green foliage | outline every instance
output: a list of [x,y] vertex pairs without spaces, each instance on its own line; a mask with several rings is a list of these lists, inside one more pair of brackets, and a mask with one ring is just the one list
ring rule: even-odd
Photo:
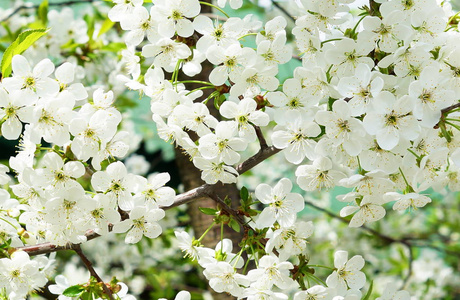
[[214,209],[210,208],[203,207],[199,207],[199,210],[203,213],[207,215],[211,215],[214,216],[216,215],[218,211]]
[[16,39],[6,50],[3,56],[1,64],[2,78],[8,77],[12,71],[12,65],[11,65],[14,55],[21,54],[36,42],[36,41],[47,33],[49,29],[42,28],[40,29],[35,29],[27,30],[21,33]]
[[[105,283],[99,282],[93,277],[91,277],[88,283],[77,285],[71,286],[63,291],[63,295],[67,297],[77,297],[84,300],[92,300],[96,298],[109,299],[109,296],[105,293],[104,288]],[[106,287],[114,294],[120,291],[120,287],[118,284],[118,280],[114,277]]]
[[112,22],[109,18],[105,18],[107,19],[103,22],[98,34],[97,37],[99,37],[111,29],[115,24],[115,22]]
[[63,295],[67,297],[77,297],[85,290],[83,286],[79,285],[75,285],[69,287],[63,291]]
[[39,20],[45,28],[47,26],[48,22],[48,15],[49,1],[47,0],[43,0],[39,7],[38,6],[37,15]]
[[243,202],[246,202],[249,198],[249,193],[247,188],[243,186],[240,191],[240,196]]

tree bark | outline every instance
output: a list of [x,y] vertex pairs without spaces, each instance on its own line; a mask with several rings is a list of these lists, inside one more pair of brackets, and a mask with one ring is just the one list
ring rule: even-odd
[[[217,204],[214,200],[208,197],[203,197],[189,204],[187,211],[190,217],[190,221],[196,237],[200,237],[207,228],[212,224],[214,217],[200,212],[199,207],[217,208]],[[202,185],[204,182],[201,178],[201,171],[196,168],[190,160],[188,156],[183,153],[181,149],[176,148],[175,152],[176,156],[176,163],[178,167],[180,179],[184,186],[184,190],[187,191]],[[239,204],[239,191],[235,184],[225,185],[219,183],[220,187],[216,189],[218,195],[224,200],[226,196],[232,199],[232,207],[236,208]],[[206,235],[202,240],[202,244],[207,247],[214,248],[217,243],[221,240],[221,225],[216,225]],[[208,81],[210,73],[214,67],[206,60],[202,65],[202,72],[192,78],[188,78],[183,74],[179,74],[179,80],[185,80],[190,79],[204,81]],[[233,249],[233,252],[239,251],[238,243],[242,238],[242,233],[236,232],[228,226],[224,224],[224,238],[228,238],[232,240],[237,249]],[[223,300],[236,299],[232,296],[224,293],[219,294],[210,289],[214,299],[219,300]],[[208,103],[208,107],[212,114],[217,117],[218,113],[213,104],[211,99]],[[211,7],[202,4],[201,9],[201,13],[212,13]],[[186,87],[191,90],[200,86],[194,84],[190,84]],[[198,137],[191,132],[190,136],[195,141]],[[203,99],[208,96],[211,92],[204,92]],[[205,2],[213,2],[210,0],[205,0]]]

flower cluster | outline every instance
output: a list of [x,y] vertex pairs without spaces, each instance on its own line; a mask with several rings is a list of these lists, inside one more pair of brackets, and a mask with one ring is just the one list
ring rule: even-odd
[[[170,3],[156,2],[149,12],[133,1],[133,12],[142,9],[148,41],[142,45],[142,52],[137,54],[152,63],[146,73],[130,72],[137,89],[151,98],[151,110],[161,136],[185,150],[202,173],[202,178],[207,184],[237,182],[241,152],[257,139],[264,145],[263,132],[269,132],[274,148],[282,149],[287,161],[298,166],[295,174],[300,188],[311,191],[340,186],[353,189],[349,193],[339,196],[338,200],[347,203],[340,213],[342,217],[353,215],[349,225],[355,228],[382,218],[386,215],[385,203],[393,202],[393,210],[417,209],[432,201],[421,193],[428,188],[441,189],[448,185],[453,192],[458,190],[457,140],[458,136],[457,111],[459,96],[455,41],[459,32],[445,30],[450,11],[448,6],[440,7],[435,1],[411,2],[388,1],[378,4],[377,11],[367,10],[359,21],[347,19],[350,1],[300,1],[295,26],[292,30],[302,63],[281,85],[276,76],[280,66],[292,59],[292,47],[287,45],[286,30],[287,21],[282,17],[275,17],[263,26],[247,17],[212,21],[209,17],[200,15],[197,1],[178,0]],[[278,244],[282,258],[295,253],[296,246],[288,248],[292,253],[284,253],[283,243],[274,239],[295,226],[296,214],[304,208],[302,196],[290,192],[292,184],[284,178],[273,188],[263,184],[258,186],[255,193],[260,202],[267,205],[255,222],[255,228],[270,228],[267,234],[272,249]],[[180,69],[191,78],[197,73],[189,70],[200,70],[205,59],[215,66],[202,88],[187,90],[185,81],[179,81],[177,76]],[[255,285],[235,279],[226,290],[219,284],[215,291],[231,291],[240,296],[237,286]],[[251,34],[256,35],[256,48],[245,46],[241,40]],[[203,105],[212,100],[219,109],[220,119]],[[129,46],[137,29],[123,26],[128,32],[124,40]],[[137,18],[134,13],[127,16],[117,15],[122,24]],[[354,287],[337,279],[331,280],[332,285]],[[215,89],[209,96],[202,96],[202,90]],[[261,131],[272,120],[276,127]],[[197,33],[184,30],[179,20]],[[165,80],[165,72],[172,73],[172,81]],[[211,281],[210,272],[204,272]],[[338,288],[340,294],[347,289]]]
[[[426,189],[459,191],[460,150],[459,101],[460,97],[458,31],[448,26],[458,23],[447,4],[440,6],[435,0],[405,1],[372,1],[358,20],[350,12],[351,1],[296,0],[296,19],[291,33],[296,43],[288,43],[288,21],[280,15],[263,24],[251,16],[218,18],[202,14],[199,0],[154,0],[148,9],[141,0],[114,0],[114,6],[108,12],[109,20],[119,23],[126,46],[116,64],[119,82],[147,97],[158,136],[184,150],[208,185],[236,183],[240,175],[258,158],[281,151],[286,161],[295,166],[296,183],[300,189],[310,192],[341,186],[352,190],[336,198],[346,204],[339,213],[342,218],[350,216],[349,227],[358,227],[382,219],[386,214],[386,203],[392,203],[393,210],[401,211],[422,208],[433,200],[423,194]],[[82,84],[77,60],[63,61],[56,67],[52,60],[39,58],[34,65],[25,56],[15,55],[11,61],[12,75],[2,79],[0,86],[1,136],[9,140],[19,140],[20,150],[9,161],[9,167],[0,164],[0,185],[9,183],[8,171],[15,172],[15,182],[6,189],[0,189],[0,239],[2,243],[0,263],[0,292],[12,299],[24,299],[29,291],[45,286],[50,260],[42,257],[32,260],[19,247],[47,242],[60,246],[81,244],[97,235],[126,232],[125,243],[138,243],[143,237],[156,238],[163,232],[159,223],[165,216],[165,208],[174,204],[175,190],[164,185],[171,179],[168,173],[152,174],[146,177],[130,173],[121,159],[128,154],[131,134],[123,130],[123,116],[116,106],[117,92]],[[259,184],[255,189],[255,203],[242,198],[243,207],[233,215],[227,211],[222,225],[238,221],[246,236],[235,254],[233,242],[222,237],[215,249],[205,247],[187,233],[176,231],[179,247],[201,265],[212,289],[230,294],[240,299],[287,299],[293,289],[294,299],[360,299],[366,282],[363,257],[356,255],[348,259],[347,251],[335,251],[333,270],[322,285],[305,286],[306,275],[316,279],[308,258],[307,240],[313,233],[313,222],[298,221],[297,214],[304,209],[305,201],[301,194],[294,192],[291,180],[282,177],[275,185]],[[50,24],[60,29],[53,32],[52,38],[64,42],[69,34],[76,44],[90,43],[94,36],[82,34],[87,28],[72,19],[69,10],[48,13]],[[289,78],[280,83],[279,75],[280,66],[292,60],[294,53],[300,62]],[[391,288],[380,299],[408,298],[407,292]],[[206,81],[191,79],[201,72],[206,61],[214,66]],[[253,161],[243,159],[258,140],[260,148]],[[47,49],[62,61],[59,51],[50,42]],[[235,10],[242,5],[242,0],[229,0],[229,6]],[[75,49],[80,61],[85,59],[82,48]],[[176,299],[190,299],[190,294],[182,293]],[[244,41],[252,38],[255,46],[248,46]],[[217,5],[225,7],[227,0],[218,0]],[[251,260],[256,266],[246,271]],[[18,250],[11,254],[4,247]]]
[[[137,243],[144,235],[151,238],[157,237],[162,231],[157,222],[166,215],[162,209],[173,204],[175,192],[172,188],[163,186],[171,179],[167,173],[153,174],[147,178],[129,173],[121,161],[110,163],[102,172],[101,167],[116,158],[124,158],[129,148],[128,133],[117,130],[122,118],[120,112],[113,106],[114,96],[111,91],[105,93],[101,88],[94,91],[91,101],[83,84],[74,81],[76,67],[68,61],[56,68],[49,59],[42,60],[32,68],[25,57],[17,55],[12,58],[12,76],[3,79],[0,89],[3,137],[10,140],[21,138],[20,149],[16,156],[10,158],[9,165],[16,175],[18,181],[10,187],[16,199],[11,199],[7,190],[1,189],[1,241],[13,247],[35,244],[46,241],[62,247],[70,243],[78,244],[87,241],[88,231],[98,235],[106,235],[110,229],[117,233],[127,232],[126,243]],[[4,257],[1,272],[8,282],[19,282],[6,287],[11,299],[23,299],[29,290],[43,286],[47,280],[39,270],[39,262],[29,261],[27,253],[13,252],[10,260]],[[10,170],[2,164],[2,186],[11,179],[4,173]],[[129,213],[129,218],[120,216],[120,212]],[[35,153],[42,153],[37,164]],[[85,180],[90,180],[90,187],[84,185]],[[45,147],[41,144],[52,144],[52,147]],[[22,262],[16,268],[16,261]]]

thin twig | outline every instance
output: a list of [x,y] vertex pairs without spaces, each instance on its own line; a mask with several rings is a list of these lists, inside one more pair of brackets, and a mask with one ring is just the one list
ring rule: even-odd
[[237,212],[226,204],[217,194],[213,193],[212,193],[208,195],[209,197],[219,204],[220,207],[227,213],[233,216],[234,218],[245,230],[252,229],[251,226],[249,226],[241,216],[237,214]]
[[276,2],[277,1],[271,0],[272,4],[277,8],[291,20],[294,22],[295,22],[295,18],[289,14],[289,12],[283,7]]
[[92,276],[97,279],[96,280],[102,284],[102,287],[105,293],[110,298],[108,299],[114,300],[111,290],[109,289],[105,283],[97,273],[94,269],[91,262],[83,253],[79,244],[74,244],[73,246],[72,244],[72,249],[78,254],[88,270],[89,270],[91,276]]
[[[161,206],[160,208],[165,210],[185,204],[204,196],[208,196],[213,193],[213,190],[216,185],[205,184],[201,186],[176,196],[174,203],[170,206]],[[248,159],[237,167],[237,171],[241,174],[249,170],[267,158],[281,151],[281,149],[277,149],[273,147],[267,147],[265,148],[261,148],[258,153]],[[64,246],[58,246],[48,242],[40,244],[22,247],[18,247],[14,250],[21,250],[27,252],[31,256],[49,253],[64,250],[68,250],[73,249],[73,244],[68,244]],[[101,236],[92,230],[89,230],[85,235],[88,241]]]
[[268,145],[264,136],[259,126],[254,126],[255,131],[261,147],[261,149],[266,148],[268,148]]
[[[448,250],[443,248],[428,244],[419,244],[411,242],[412,238],[405,237],[398,239],[381,233],[365,225],[358,228],[365,231],[366,231],[379,238],[389,243],[399,243],[404,245],[408,247],[429,248],[437,251],[443,253],[448,254],[455,257],[460,257],[460,253]],[[305,201],[306,205],[310,206],[346,224],[349,224],[349,220],[348,222],[347,219],[343,218],[328,210],[318,206],[310,201]]]
[[457,103],[448,107],[445,108],[441,110],[441,112],[443,115],[451,111],[452,110],[453,110],[460,107],[460,102],[458,103]]
[[408,267],[408,271],[406,276],[404,279],[401,289],[405,289],[406,288],[410,278],[412,274],[413,264],[414,258],[413,253],[413,249],[412,245],[408,244],[405,246],[407,246],[409,253],[408,262],[409,266]]
[[[251,229],[254,233],[255,232],[254,228],[253,228],[239,215],[237,213],[234,209],[228,206],[217,194],[213,193],[207,195],[212,199],[217,203],[218,203],[222,210],[229,214],[233,216],[233,217],[243,228],[245,232],[247,232]],[[259,239],[259,241],[265,248],[267,241],[267,239],[261,238],[263,239]],[[272,252],[277,255],[279,255],[279,254],[276,249],[273,249]]]
[[[0,19],[0,23],[4,22],[8,20],[16,14],[22,10],[29,9],[38,9],[39,5],[33,5],[23,4],[15,9],[8,15],[1,20]],[[95,2],[101,0],[84,0],[76,1],[78,0],[74,0],[70,1],[53,3],[49,3],[48,7],[49,6],[67,6],[77,4],[90,3]]]
[[449,112],[455,109],[460,107],[460,102],[459,102],[455,104],[447,107],[441,110],[441,116],[439,121],[433,128],[437,129],[441,126],[444,125],[445,127],[445,120]]

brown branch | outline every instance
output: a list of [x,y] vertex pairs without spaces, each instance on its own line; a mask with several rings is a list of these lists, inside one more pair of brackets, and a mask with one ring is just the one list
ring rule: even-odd
[[[245,232],[251,231],[256,232],[256,230],[249,225],[248,224],[241,215],[240,215],[232,208],[227,205],[217,194],[213,193],[207,195],[216,202],[220,206],[222,210],[231,215],[243,228]],[[260,243],[265,247],[267,242],[267,238],[261,238],[263,239],[259,239]],[[272,249],[272,251],[275,255],[279,255],[279,254],[276,249]]]
[[245,230],[252,229],[252,227],[248,225],[247,224],[243,218],[239,215],[238,215],[236,211],[227,205],[217,194],[213,193],[212,193],[208,195],[208,196],[218,203],[221,208],[227,213],[233,216],[233,217]]
[[206,184],[203,185],[198,187],[181,194],[177,195],[174,202],[171,206],[164,207],[160,207],[160,208],[165,210],[185,204],[190,202],[197,198],[198,198],[204,195],[208,195],[208,194],[214,187],[214,185]]
[[295,23],[295,18],[292,16],[290,14],[287,10],[275,1],[273,0],[271,0],[272,4],[277,8],[287,17]]
[[[21,247],[17,247],[15,251],[20,250],[27,252],[31,256],[50,253],[58,251],[67,250],[72,250],[75,244],[68,244],[64,246],[58,246],[48,242],[35,245]],[[199,187],[191,190],[187,192],[176,196],[174,203],[170,206],[166,207],[163,206],[159,208],[166,210],[192,201],[197,198],[206,194],[214,186],[206,184]],[[91,240],[100,236],[93,230],[88,230],[86,234],[87,241]]]
[[441,116],[439,122],[432,128],[437,129],[441,127],[441,129],[445,128],[445,120],[449,112],[455,109],[460,107],[460,102],[459,102],[455,104],[447,107],[441,110]]
[[261,127],[255,126],[254,127],[256,134],[257,138],[258,138],[261,149],[267,148],[268,146],[268,145],[264,136],[260,128]]
[[[205,184],[201,186],[184,193],[177,195],[173,204],[167,207],[161,206],[160,208],[165,210],[185,204],[190,202],[205,195],[210,196],[213,192],[215,185]],[[281,151],[281,149],[277,149],[273,147],[268,147],[259,149],[259,152],[242,163],[237,167],[237,171],[241,174],[251,169],[267,158]],[[48,242],[40,244],[20,247],[15,248],[15,251],[20,250],[27,252],[31,256],[50,253],[63,250],[71,250],[75,244],[68,244],[64,246],[58,246]],[[101,236],[92,230],[88,230],[85,235],[88,241]]]
[[409,266],[408,268],[408,272],[405,278],[404,279],[401,289],[405,289],[407,285],[412,274],[413,265],[414,257],[413,253],[413,249],[412,245],[408,244],[405,246],[407,246],[409,253],[408,262]]
[[78,254],[88,270],[89,270],[91,276],[93,276],[97,281],[101,283],[105,294],[109,297],[110,300],[114,300],[111,290],[109,289],[105,283],[97,273],[94,269],[91,262],[84,254],[81,249],[80,244],[72,244],[72,249]]
[[[365,225],[357,228],[366,231],[379,238],[389,243],[399,243],[408,247],[429,248],[435,250],[439,252],[448,254],[455,257],[460,257],[460,253],[441,248],[433,245],[427,244],[419,244],[411,242],[412,238],[408,237],[404,237],[399,239],[383,234]],[[306,205],[310,206],[346,224],[349,224],[349,221],[346,219],[337,215],[336,214],[313,203],[305,200]]]
[[[20,12],[21,10],[32,9],[38,9],[39,5],[33,5],[23,4],[15,9],[9,14],[1,20],[0,19],[0,23],[7,21],[16,14]],[[76,4],[91,3],[101,0],[79,0],[81,1],[73,0],[65,2],[49,3],[48,6],[67,6]]]
[[258,153],[257,153],[236,167],[237,173],[242,174],[251,169],[269,157],[281,151],[283,149],[278,149],[273,146],[265,148],[261,148]]
[[443,115],[451,111],[452,110],[453,110],[460,107],[460,102],[458,103],[457,103],[448,107],[445,108],[441,110],[441,112]]

